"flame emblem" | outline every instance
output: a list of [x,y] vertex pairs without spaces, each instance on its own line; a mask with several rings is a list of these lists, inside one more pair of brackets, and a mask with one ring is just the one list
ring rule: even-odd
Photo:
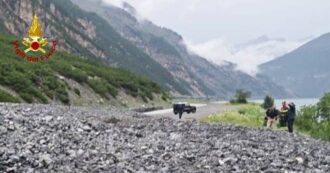
[[26,53],[30,51],[46,53],[46,52],[42,47],[46,46],[48,44],[47,39],[42,37],[41,25],[40,24],[37,16],[35,15],[32,22],[31,26],[28,32],[28,38],[24,38],[22,44],[28,47],[24,52]]

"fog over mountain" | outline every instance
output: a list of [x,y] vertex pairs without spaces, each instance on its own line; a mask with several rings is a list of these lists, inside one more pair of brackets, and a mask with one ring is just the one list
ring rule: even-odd
[[[318,0],[317,2],[308,0],[280,0],[274,1],[254,0],[181,0],[124,0],[130,4],[138,11],[140,15],[152,21],[157,25],[173,29],[184,36],[184,38],[188,38],[194,42],[201,43],[217,38],[223,39],[235,45],[259,37],[263,35],[267,35],[273,38],[284,38],[288,40],[295,40],[303,38],[307,36],[318,36],[327,32],[330,30],[330,22],[325,22],[330,16],[330,1],[326,0]],[[108,2],[119,4],[120,0],[104,0]]]
[[259,72],[258,67],[261,64],[272,60],[277,57],[281,56],[297,48],[311,39],[308,38],[297,40],[274,39],[267,36],[262,36],[258,38],[245,43],[234,45],[226,40],[220,39],[216,39],[212,40],[202,43],[193,43],[188,41],[187,43],[190,49],[202,56],[206,58],[216,64],[221,65],[225,62],[231,62],[237,64],[237,69],[245,72],[251,75],[255,75]]
[[[289,2],[281,0],[269,2],[267,4],[260,0],[247,1],[237,0],[227,1],[229,0],[207,0],[203,1],[197,0],[184,0],[180,1],[168,0],[125,0],[129,3],[136,9],[135,17],[142,20],[146,18],[158,25],[173,29],[182,35],[189,49],[194,52],[216,64],[221,65],[226,61],[237,64],[237,69],[254,76],[258,71],[258,65],[272,60],[276,57],[281,56],[297,48],[313,38],[330,30],[330,25],[322,22],[325,16],[329,15],[325,7],[330,7],[330,2],[324,2],[321,8],[318,4],[305,1],[303,2],[295,0]],[[102,0],[103,2],[117,6],[122,7],[123,0]],[[286,6],[294,7],[289,10]],[[171,11],[177,11],[173,14]],[[286,4],[285,8],[282,4]],[[307,18],[302,16],[309,16]]]
[[252,92],[254,97],[263,97],[267,94],[271,94],[280,97],[287,97],[289,94],[281,87],[272,82],[268,79],[261,75],[251,76],[243,72],[236,69],[236,65],[229,62],[220,65],[207,61],[208,58],[201,56],[188,46],[186,39],[177,32],[166,27],[158,26],[146,18],[141,17],[140,13],[134,7],[127,3],[120,4],[118,9],[118,4],[108,4],[103,1],[89,0],[71,0],[81,8],[90,12],[94,12],[105,19],[120,35],[128,40],[145,53],[160,64],[172,74],[176,80],[181,82],[182,86],[189,89],[193,95],[206,96],[214,96],[222,98],[230,98],[237,89],[245,89]]

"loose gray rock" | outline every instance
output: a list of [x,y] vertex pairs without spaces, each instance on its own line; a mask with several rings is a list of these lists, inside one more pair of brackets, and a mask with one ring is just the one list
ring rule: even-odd
[[92,172],[116,172],[120,173],[129,172],[330,172],[330,143],[323,141],[265,129],[255,129],[228,125],[202,124],[195,121],[189,122],[177,121],[170,118],[154,118],[141,115],[125,110],[113,108],[108,109],[41,105],[11,104],[0,104],[0,172]]

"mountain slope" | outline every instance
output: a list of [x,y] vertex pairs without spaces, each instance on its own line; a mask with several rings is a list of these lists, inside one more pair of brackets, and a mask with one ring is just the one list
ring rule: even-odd
[[16,1],[6,0],[0,0],[0,22],[3,30],[21,37],[26,35],[27,31],[32,19],[34,13],[38,15],[46,36],[60,40],[59,46],[60,50],[65,50],[85,57],[94,58],[98,58],[105,62],[115,66],[123,67],[139,74],[147,76],[165,87],[183,94],[189,94],[186,88],[176,81],[170,73],[158,63],[149,57],[149,56],[122,37],[105,21],[94,13],[85,12],[67,0],[42,0],[38,1],[20,0]]
[[330,33],[320,36],[320,37],[309,42],[295,50],[289,53],[270,62],[261,65],[260,67],[263,73],[267,75],[273,79],[273,80],[289,89],[301,97],[320,97],[326,92],[330,92],[330,70],[329,66],[330,62],[329,55],[330,57]]
[[140,20],[134,8],[125,2],[122,8],[104,4],[99,0],[71,0],[85,10],[94,12],[103,17],[119,33],[138,47],[168,70],[177,80],[182,82],[186,86],[190,86],[195,96],[196,95],[203,96],[210,95],[222,98],[230,98],[236,89],[242,88],[253,91],[255,97],[262,97],[266,94],[272,94],[281,97],[288,95],[283,89],[265,78],[261,76],[253,77],[246,74],[235,70],[235,66],[232,64],[222,66],[216,65],[197,55],[189,51],[184,43],[182,36],[166,28],[156,26],[152,22],[145,20]]
[[161,97],[166,100],[167,95],[157,84],[148,79],[137,76],[125,70],[111,67],[102,64],[98,62],[79,58],[69,54],[61,52],[57,52],[49,59],[36,63],[27,62],[26,60],[19,58],[11,44],[15,37],[0,33],[0,48],[1,52],[0,59],[0,101],[36,103],[47,103],[56,102],[73,105],[82,105],[86,104],[90,105],[107,104],[113,104],[123,106],[125,100],[120,98],[126,97],[129,100],[139,100],[146,103]]

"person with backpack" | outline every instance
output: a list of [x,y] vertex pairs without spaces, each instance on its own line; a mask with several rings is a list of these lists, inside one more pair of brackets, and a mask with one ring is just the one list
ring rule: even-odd
[[272,128],[273,124],[275,124],[277,120],[278,114],[279,116],[279,111],[277,110],[275,105],[273,105],[273,106],[269,108],[266,112],[267,122],[267,126],[268,128]]
[[289,133],[293,133],[293,126],[296,114],[296,108],[294,103],[292,102],[289,104],[288,105],[287,121],[287,125]]

